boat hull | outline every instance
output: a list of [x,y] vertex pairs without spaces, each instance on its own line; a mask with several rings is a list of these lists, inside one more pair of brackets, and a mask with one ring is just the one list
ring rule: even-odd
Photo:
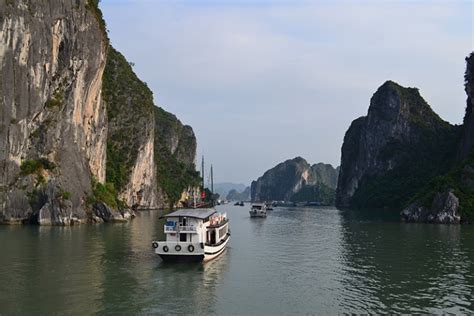
[[224,253],[225,250],[230,239],[230,234],[228,233],[226,237],[217,245],[210,246],[205,244],[204,249],[198,248],[198,244],[194,245],[195,249],[195,252],[188,252],[184,253],[186,250],[185,244],[181,244],[183,249],[179,252],[175,251],[173,246],[168,243],[164,242],[158,242],[158,244],[163,245],[163,244],[168,245],[169,249],[166,253],[161,246],[160,249],[155,249],[155,253],[159,255],[162,260],[166,262],[195,262],[208,261],[213,259]]
[[199,262],[203,261],[204,257],[205,257],[204,254],[189,255],[185,255],[165,254],[159,254],[160,258],[165,262]]
[[230,239],[230,234],[227,234],[227,235],[222,244],[215,246],[208,246],[206,245],[204,249],[204,261],[208,261],[213,259],[217,257],[222,254],[225,250],[228,242]]
[[266,212],[258,211],[249,211],[250,217],[265,217],[267,216]]

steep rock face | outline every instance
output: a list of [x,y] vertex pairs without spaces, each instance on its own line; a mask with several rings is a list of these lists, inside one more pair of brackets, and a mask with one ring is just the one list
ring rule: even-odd
[[311,166],[311,174],[313,175],[313,179],[324,184],[333,189],[337,187],[338,176],[340,167],[338,165],[338,167],[334,169],[331,164],[318,163]]
[[[0,182],[2,186],[0,193],[0,221],[11,222],[27,220],[49,212],[51,221],[55,222],[57,217],[85,218],[85,200],[91,189],[91,175],[100,181],[105,181],[106,112],[101,100],[101,80],[105,64],[107,40],[98,15],[85,1],[0,1],[0,93],[2,97],[0,109]],[[57,204],[67,197],[71,205],[65,208],[66,216],[59,214]]]
[[457,128],[440,119],[421,96],[416,88],[405,88],[391,81],[386,81],[372,97],[367,117],[357,118],[351,125],[345,136],[342,151],[341,166],[338,183],[336,204],[340,207],[384,207],[395,208],[400,207],[431,179],[447,170],[454,159],[455,145],[459,134]]
[[110,47],[108,53],[106,66],[103,79],[103,96],[106,103],[109,127],[107,142],[107,182],[112,182],[119,193],[119,197],[129,205],[149,208],[158,207],[160,203],[157,191],[156,173],[154,159],[155,122],[153,96],[147,85],[138,78],[133,71],[131,66],[122,54]]
[[178,161],[188,166],[194,166],[196,154],[197,141],[192,128],[188,125],[184,125],[174,114],[170,113],[159,107],[154,108],[156,127],[156,136],[157,146],[159,151],[168,153],[174,157]]
[[463,125],[462,137],[460,143],[458,155],[458,161],[461,161],[467,158],[471,152],[474,145],[474,115],[473,111],[474,105],[474,53],[471,53],[469,57],[466,58],[465,86],[465,91],[467,95],[467,101],[466,110]]
[[458,144],[458,152],[457,159],[451,168],[450,172],[438,177],[431,182],[422,190],[418,193],[413,202],[401,212],[401,218],[406,221],[419,222],[454,223],[465,222],[470,223],[474,222],[474,160],[473,151],[474,143],[473,139],[474,133],[474,117],[472,112],[473,108],[474,66],[474,53],[472,53],[466,58],[465,89],[467,96],[467,103],[463,126],[462,127],[461,138]]
[[286,161],[265,172],[263,176],[252,182],[251,187],[251,201],[290,201],[293,195],[306,186],[312,186],[321,183],[335,190],[337,181],[338,171],[328,164],[317,164],[312,166],[308,164],[306,160],[300,157]]
[[[69,225],[80,222],[124,221],[132,217],[129,206],[153,207],[162,206],[172,193],[179,197],[189,184],[195,183],[196,174],[193,161],[196,149],[196,142],[192,128],[183,125],[172,115],[154,106],[152,92],[136,76],[123,56],[110,47],[97,0],[86,0],[37,2],[20,0],[0,2],[0,96],[0,213],[0,223],[35,223],[43,225]],[[155,120],[156,113],[165,113],[174,119],[167,121]]]
[[159,107],[154,107],[155,123],[154,158],[156,165],[156,176],[163,207],[175,205],[182,197],[184,191],[191,187],[199,186],[200,182],[199,174],[195,169],[195,160],[197,141],[191,126],[183,125],[177,117]]

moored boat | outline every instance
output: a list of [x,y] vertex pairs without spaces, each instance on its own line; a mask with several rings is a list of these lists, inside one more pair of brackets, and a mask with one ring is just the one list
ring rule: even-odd
[[222,214],[213,209],[182,209],[163,216],[166,220],[164,230],[166,237],[166,241],[153,241],[152,245],[156,253],[165,261],[208,261],[218,256],[224,252],[230,238],[229,223],[226,214]]
[[267,215],[267,211],[266,206],[263,202],[262,204],[252,204],[251,209],[249,212],[250,213],[250,217],[266,217]]

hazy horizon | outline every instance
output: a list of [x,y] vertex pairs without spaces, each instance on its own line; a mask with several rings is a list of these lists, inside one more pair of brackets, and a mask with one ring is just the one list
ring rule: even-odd
[[199,170],[201,156],[214,166],[215,182],[228,182],[249,184],[278,163],[301,155],[311,164],[322,162],[338,166],[340,162],[340,150],[345,132],[353,120],[366,114],[372,94],[387,80],[393,80],[404,86],[417,87],[424,98],[442,118],[454,124],[462,123],[466,101],[464,86],[465,57],[473,50],[473,2],[414,2],[364,1],[357,4],[347,1],[330,2],[290,1],[217,1],[171,2],[144,0],[102,0],[100,5],[104,14],[112,44],[132,62],[136,73],[153,91],[156,104],[173,113],[185,124],[192,126],[198,141],[197,166]]

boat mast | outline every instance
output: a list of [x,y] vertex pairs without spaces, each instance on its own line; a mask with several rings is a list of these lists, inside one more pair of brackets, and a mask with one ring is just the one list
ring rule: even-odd
[[213,187],[213,167],[211,163],[210,175],[211,177],[211,188],[212,198],[214,194]]
[[204,192],[204,188],[205,184],[204,181],[205,181],[204,160],[204,156],[202,156],[201,174],[202,178],[202,189]]

